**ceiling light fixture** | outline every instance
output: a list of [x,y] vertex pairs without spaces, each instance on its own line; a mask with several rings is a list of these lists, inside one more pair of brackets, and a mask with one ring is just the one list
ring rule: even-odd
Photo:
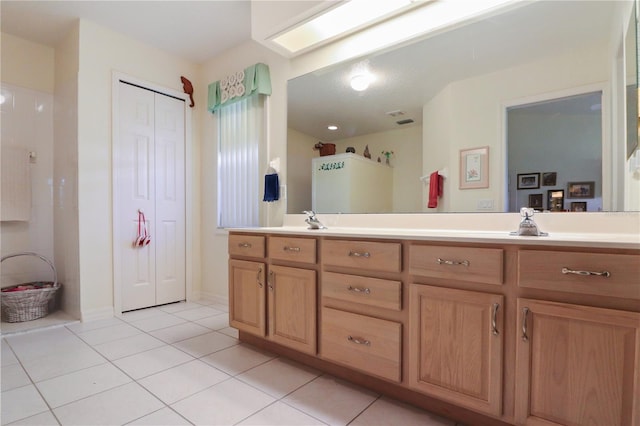
[[366,90],[369,86],[371,82],[371,75],[364,73],[362,74],[358,74],[351,77],[350,84],[351,88],[356,91],[362,91]]
[[410,6],[415,1],[409,0],[388,0],[382,1],[360,0],[351,0],[329,10],[325,13],[288,30],[273,38],[272,41],[293,54],[298,53],[313,46],[329,41],[387,17]]
[[331,131],[335,131],[338,130],[338,126],[334,125],[329,125],[328,124],[327,129]]

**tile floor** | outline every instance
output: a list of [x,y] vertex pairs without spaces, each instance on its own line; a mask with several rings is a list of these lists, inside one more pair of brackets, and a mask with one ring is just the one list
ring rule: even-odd
[[203,302],[186,302],[127,313],[121,317],[85,323],[76,323],[27,333],[3,335],[1,347],[1,425],[268,425],[418,425],[457,426],[454,422],[379,395],[286,359],[238,342],[236,329],[229,328],[226,306]]

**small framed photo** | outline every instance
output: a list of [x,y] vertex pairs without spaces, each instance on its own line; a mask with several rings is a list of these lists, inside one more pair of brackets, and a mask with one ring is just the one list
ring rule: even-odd
[[528,203],[528,207],[536,209],[542,209],[543,207],[543,194],[530,194],[528,197],[529,202]]
[[588,182],[568,182],[568,198],[594,198],[595,188],[595,182],[592,181]]
[[556,184],[557,176],[557,172],[544,172],[542,175],[542,185],[545,186],[555,186]]
[[564,190],[559,189],[547,190],[547,205],[548,210],[553,211],[564,211]]
[[517,190],[524,189],[538,189],[540,186],[540,173],[529,173],[525,174],[517,174]]
[[587,203],[585,202],[571,202],[570,207],[570,211],[573,212],[586,212],[587,210]]
[[459,189],[468,189],[489,188],[489,146],[477,148],[460,150],[460,178]]

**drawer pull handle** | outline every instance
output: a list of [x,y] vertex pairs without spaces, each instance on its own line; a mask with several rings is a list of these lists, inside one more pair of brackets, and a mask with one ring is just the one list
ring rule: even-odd
[[286,246],[282,249],[286,252],[300,252],[301,250],[301,248],[299,247],[294,247]]
[[562,274],[572,274],[584,276],[601,276],[607,278],[611,276],[611,273],[607,271],[598,272],[586,271],[574,270],[564,267],[561,269]]
[[371,254],[368,252],[362,252],[350,251],[349,254],[350,257],[362,257],[367,258],[371,257]]
[[348,286],[348,290],[355,293],[370,294],[371,292],[372,291],[368,288],[356,287],[354,287],[350,285]]
[[263,288],[263,283],[261,281],[262,272],[262,268],[259,268],[258,272],[257,273],[257,282],[260,288]]
[[467,260],[460,261],[448,260],[444,260],[440,258],[438,258],[437,261],[438,264],[453,265],[462,265],[466,267],[468,267],[470,264],[471,263]]
[[371,346],[371,342],[368,340],[362,338],[356,337],[352,337],[350,334],[347,338],[347,340],[353,343],[361,345],[370,346]]
[[241,243],[238,243],[238,247],[243,248],[250,248],[253,246],[249,243],[245,242]]
[[274,273],[273,271],[269,271],[267,282],[269,290],[273,292],[274,288]]
[[499,335],[499,332],[497,328],[497,314],[500,306],[497,302],[493,304],[492,315],[492,322],[491,320],[492,334],[495,335]]
[[523,307],[522,327],[522,341],[527,342],[529,338],[528,339],[527,331],[528,333],[527,326],[527,319],[529,311],[529,308],[525,307],[524,309]]

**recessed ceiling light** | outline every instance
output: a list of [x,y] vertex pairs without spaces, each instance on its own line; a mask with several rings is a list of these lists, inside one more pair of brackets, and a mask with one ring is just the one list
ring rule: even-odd
[[363,74],[358,74],[351,77],[350,84],[352,89],[356,91],[362,91],[366,90],[369,86],[372,80],[371,74],[366,73],[361,73]]
[[329,125],[328,124],[327,129],[331,131],[335,131],[338,130],[338,126],[334,125]]

